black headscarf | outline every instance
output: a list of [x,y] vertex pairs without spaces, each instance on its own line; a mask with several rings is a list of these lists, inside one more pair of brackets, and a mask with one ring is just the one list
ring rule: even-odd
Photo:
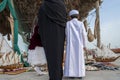
[[52,21],[65,27],[65,24],[67,20],[66,17],[67,13],[66,15],[66,8],[64,2],[64,0],[44,0],[44,1],[41,7],[43,9],[43,13],[45,13]]

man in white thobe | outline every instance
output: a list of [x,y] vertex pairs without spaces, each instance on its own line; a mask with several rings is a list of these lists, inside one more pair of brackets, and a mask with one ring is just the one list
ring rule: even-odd
[[84,48],[86,51],[86,33],[83,22],[79,21],[78,18],[79,12],[76,10],[71,10],[69,13],[70,18],[71,16],[71,20],[67,22],[66,31],[66,55],[65,60],[64,73],[64,77],[84,77],[85,75],[85,68],[84,53]]

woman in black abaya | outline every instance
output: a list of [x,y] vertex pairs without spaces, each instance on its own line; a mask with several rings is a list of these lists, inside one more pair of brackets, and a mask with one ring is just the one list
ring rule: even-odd
[[42,44],[45,50],[48,66],[49,74],[50,79],[48,80],[62,80],[63,73],[62,66],[63,54],[64,48],[65,32],[66,20],[67,22],[66,17],[66,9],[65,7],[64,0],[44,0],[42,5],[41,6],[39,10],[38,19],[39,30],[38,31],[41,37]]

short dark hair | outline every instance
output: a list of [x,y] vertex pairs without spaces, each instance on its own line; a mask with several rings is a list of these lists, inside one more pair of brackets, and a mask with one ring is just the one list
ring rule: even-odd
[[69,16],[72,18],[78,18],[78,14],[74,14],[74,15]]

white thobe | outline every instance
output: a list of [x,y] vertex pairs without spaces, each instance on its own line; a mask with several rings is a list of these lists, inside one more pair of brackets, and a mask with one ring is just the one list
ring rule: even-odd
[[65,61],[64,72],[64,76],[67,77],[84,77],[85,75],[85,65],[84,56],[84,52],[83,47],[87,46],[86,45],[86,40],[84,39],[86,39],[85,35],[86,37],[86,33],[83,22],[80,21],[76,18],[73,19],[67,22],[66,31],[66,54]]

